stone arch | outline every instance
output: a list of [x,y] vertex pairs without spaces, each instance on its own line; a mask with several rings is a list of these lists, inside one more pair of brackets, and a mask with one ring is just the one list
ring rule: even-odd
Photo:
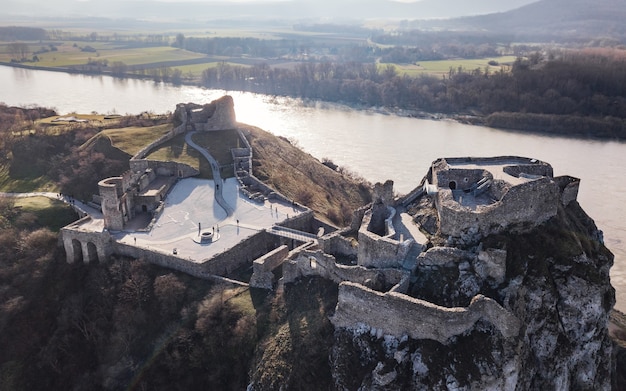
[[83,260],[82,246],[79,240],[75,239],[72,239],[71,243],[73,256],[72,257],[72,262],[79,262]]
[[87,250],[86,261],[90,263],[97,263],[98,261],[98,253],[96,245],[92,242],[88,242],[86,248],[87,246]]
[[455,180],[451,180],[449,183],[449,188],[452,190],[456,190],[457,188],[457,182]]

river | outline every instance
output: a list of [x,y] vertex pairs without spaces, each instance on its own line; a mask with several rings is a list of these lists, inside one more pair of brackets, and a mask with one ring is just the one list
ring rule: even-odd
[[[626,235],[626,181],[620,179],[620,173],[626,166],[626,143],[622,142],[573,139],[541,135],[532,135],[467,125],[445,120],[439,121],[409,118],[355,110],[343,106],[247,93],[232,92],[238,121],[254,125],[294,141],[304,150],[318,158],[328,158],[373,182],[394,179],[396,192],[407,193],[417,185],[428,169],[431,162],[439,157],[516,155],[536,158],[551,163],[556,175],[571,175],[582,179],[578,200],[604,233],[605,244],[615,255],[615,264],[611,271],[611,281],[617,292],[616,308],[626,312],[626,243],[623,239]],[[97,112],[102,113],[135,114],[145,111],[160,113],[174,110],[176,103],[187,102],[206,103],[223,95],[224,91],[210,90],[189,86],[177,86],[138,80],[122,80],[106,76],[90,76],[30,70],[0,66],[0,101],[10,105],[37,105],[55,108],[60,114]]]

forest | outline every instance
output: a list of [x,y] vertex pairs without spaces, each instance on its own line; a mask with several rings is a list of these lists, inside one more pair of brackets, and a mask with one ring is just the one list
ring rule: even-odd
[[[246,67],[223,63],[202,72],[202,84],[207,87],[250,91],[273,95],[284,95],[337,102],[364,107],[379,107],[451,115],[474,116],[495,127],[525,130],[540,130],[578,136],[626,139],[626,98],[622,95],[626,87],[626,74],[622,71],[626,64],[626,58],[611,50],[599,49],[589,49],[582,51],[555,51],[545,55],[537,51],[526,57],[518,57],[508,72],[504,70],[451,68],[445,77],[400,75],[392,64],[380,68],[377,64],[354,62],[340,63],[334,62],[300,63],[291,68],[270,67],[267,63]],[[580,128],[570,126],[578,121],[589,124]],[[544,124],[554,125],[545,129]]]

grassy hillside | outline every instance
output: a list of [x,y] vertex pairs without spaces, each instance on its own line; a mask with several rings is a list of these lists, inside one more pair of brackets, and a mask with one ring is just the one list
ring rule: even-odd
[[286,139],[274,136],[258,128],[247,126],[243,129],[253,149],[253,174],[263,180],[286,196],[308,206],[320,215],[325,217],[335,224],[343,225],[350,223],[352,211],[366,204],[371,201],[369,187],[365,181],[352,178],[322,164],[316,159],[293,145]]

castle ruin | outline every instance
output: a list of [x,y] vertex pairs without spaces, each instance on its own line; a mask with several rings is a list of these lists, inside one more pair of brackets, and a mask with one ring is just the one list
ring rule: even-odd
[[[189,132],[236,128],[232,98],[226,97],[207,105],[180,104],[176,107],[174,128],[169,133],[134,156],[130,162],[130,170],[119,177],[105,179],[99,182],[99,194],[95,199],[101,205],[102,219],[87,217],[64,228],[61,233],[68,261],[103,261],[111,254],[127,255],[204,278],[229,277],[234,270],[243,265],[251,266],[254,271],[248,285],[271,290],[307,276],[318,276],[339,283],[338,303],[331,321],[337,327],[355,329],[367,326],[377,335],[431,339],[443,343],[464,332],[481,320],[490,324],[506,339],[518,336],[520,321],[494,299],[478,293],[481,280],[500,284],[506,277],[507,249],[482,245],[482,238],[507,231],[526,232],[556,215],[559,204],[565,205],[576,200],[580,180],[568,176],[554,177],[551,165],[535,159],[509,156],[489,158],[444,158],[434,161],[420,184],[406,196],[395,197],[391,181],[375,185],[372,204],[355,211],[351,226],[339,229],[318,221],[310,210],[297,205],[255,178],[251,171],[252,149],[241,133],[243,147],[232,151],[238,191],[254,203],[274,199],[290,210],[268,209],[278,224],[246,238],[213,257],[195,261],[176,252],[159,251],[118,239],[115,232],[127,230],[129,222],[142,213],[157,218],[171,190],[178,181],[198,174],[197,170],[181,163],[146,160],[150,150],[177,135]],[[448,268],[461,276],[473,273],[467,284],[444,301],[437,299],[437,292],[422,292],[419,284],[441,268]],[[282,277],[277,281],[274,271],[280,268]],[[245,227],[237,220],[237,232]]]

